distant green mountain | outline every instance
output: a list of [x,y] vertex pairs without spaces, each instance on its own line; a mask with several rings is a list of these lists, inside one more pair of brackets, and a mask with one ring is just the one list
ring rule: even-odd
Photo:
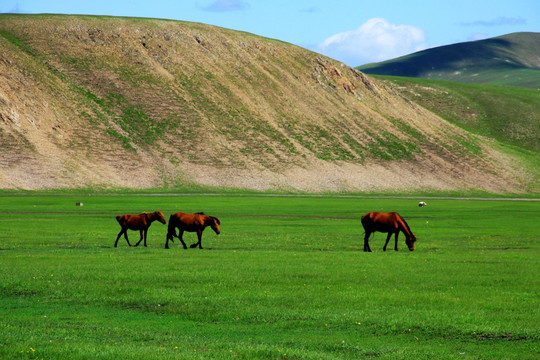
[[361,71],[368,74],[388,75],[446,80],[465,83],[485,83],[533,88],[540,88],[540,33],[520,32],[484,40],[460,43],[428,49],[388,61],[369,64],[357,67]]

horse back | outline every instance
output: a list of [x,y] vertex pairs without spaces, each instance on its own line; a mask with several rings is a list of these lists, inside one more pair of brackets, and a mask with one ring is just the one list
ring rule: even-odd
[[132,230],[140,230],[145,229],[149,227],[148,218],[147,213],[137,215],[125,214],[120,216],[116,216],[117,221],[122,227],[126,227]]
[[196,231],[199,229],[204,228],[204,219],[206,215],[199,213],[191,214],[179,212],[171,215],[169,221],[170,226],[178,227],[178,228],[189,232]]
[[402,220],[401,216],[395,212],[384,213],[386,212],[368,212],[362,216],[361,221],[365,231],[374,232],[374,231],[385,232],[392,232],[396,231],[399,227],[400,220]]

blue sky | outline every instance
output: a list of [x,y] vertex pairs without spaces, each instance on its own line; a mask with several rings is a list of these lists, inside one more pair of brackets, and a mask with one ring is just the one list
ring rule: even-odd
[[85,14],[160,18],[199,22],[247,32],[292,43],[324,54],[353,66],[390,59],[427,48],[460,42],[483,39],[521,31],[540,32],[540,0],[332,0],[162,0],[99,0],[85,1],[63,0],[0,0],[0,13],[42,13]]

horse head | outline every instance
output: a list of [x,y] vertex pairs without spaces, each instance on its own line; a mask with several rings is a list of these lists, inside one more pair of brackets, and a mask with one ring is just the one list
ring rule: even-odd
[[212,229],[212,231],[213,229],[218,236],[220,233],[220,221],[219,219],[215,217],[209,216],[209,217],[211,220],[210,225]]
[[414,244],[416,240],[415,234],[411,233],[410,236],[406,236],[406,244],[408,247],[410,251],[414,251]]
[[154,217],[153,215],[154,220],[156,220],[162,223],[162,224],[166,224],[166,221],[164,216],[162,212],[161,211],[157,211],[153,213]]

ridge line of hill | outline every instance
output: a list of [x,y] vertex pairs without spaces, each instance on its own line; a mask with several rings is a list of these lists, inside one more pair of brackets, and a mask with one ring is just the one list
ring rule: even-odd
[[453,44],[431,48],[384,62],[368,64],[356,68],[368,74],[386,75],[446,80],[465,83],[481,83],[516,86],[536,89],[540,89],[540,33],[526,32],[519,32],[487,39]]

